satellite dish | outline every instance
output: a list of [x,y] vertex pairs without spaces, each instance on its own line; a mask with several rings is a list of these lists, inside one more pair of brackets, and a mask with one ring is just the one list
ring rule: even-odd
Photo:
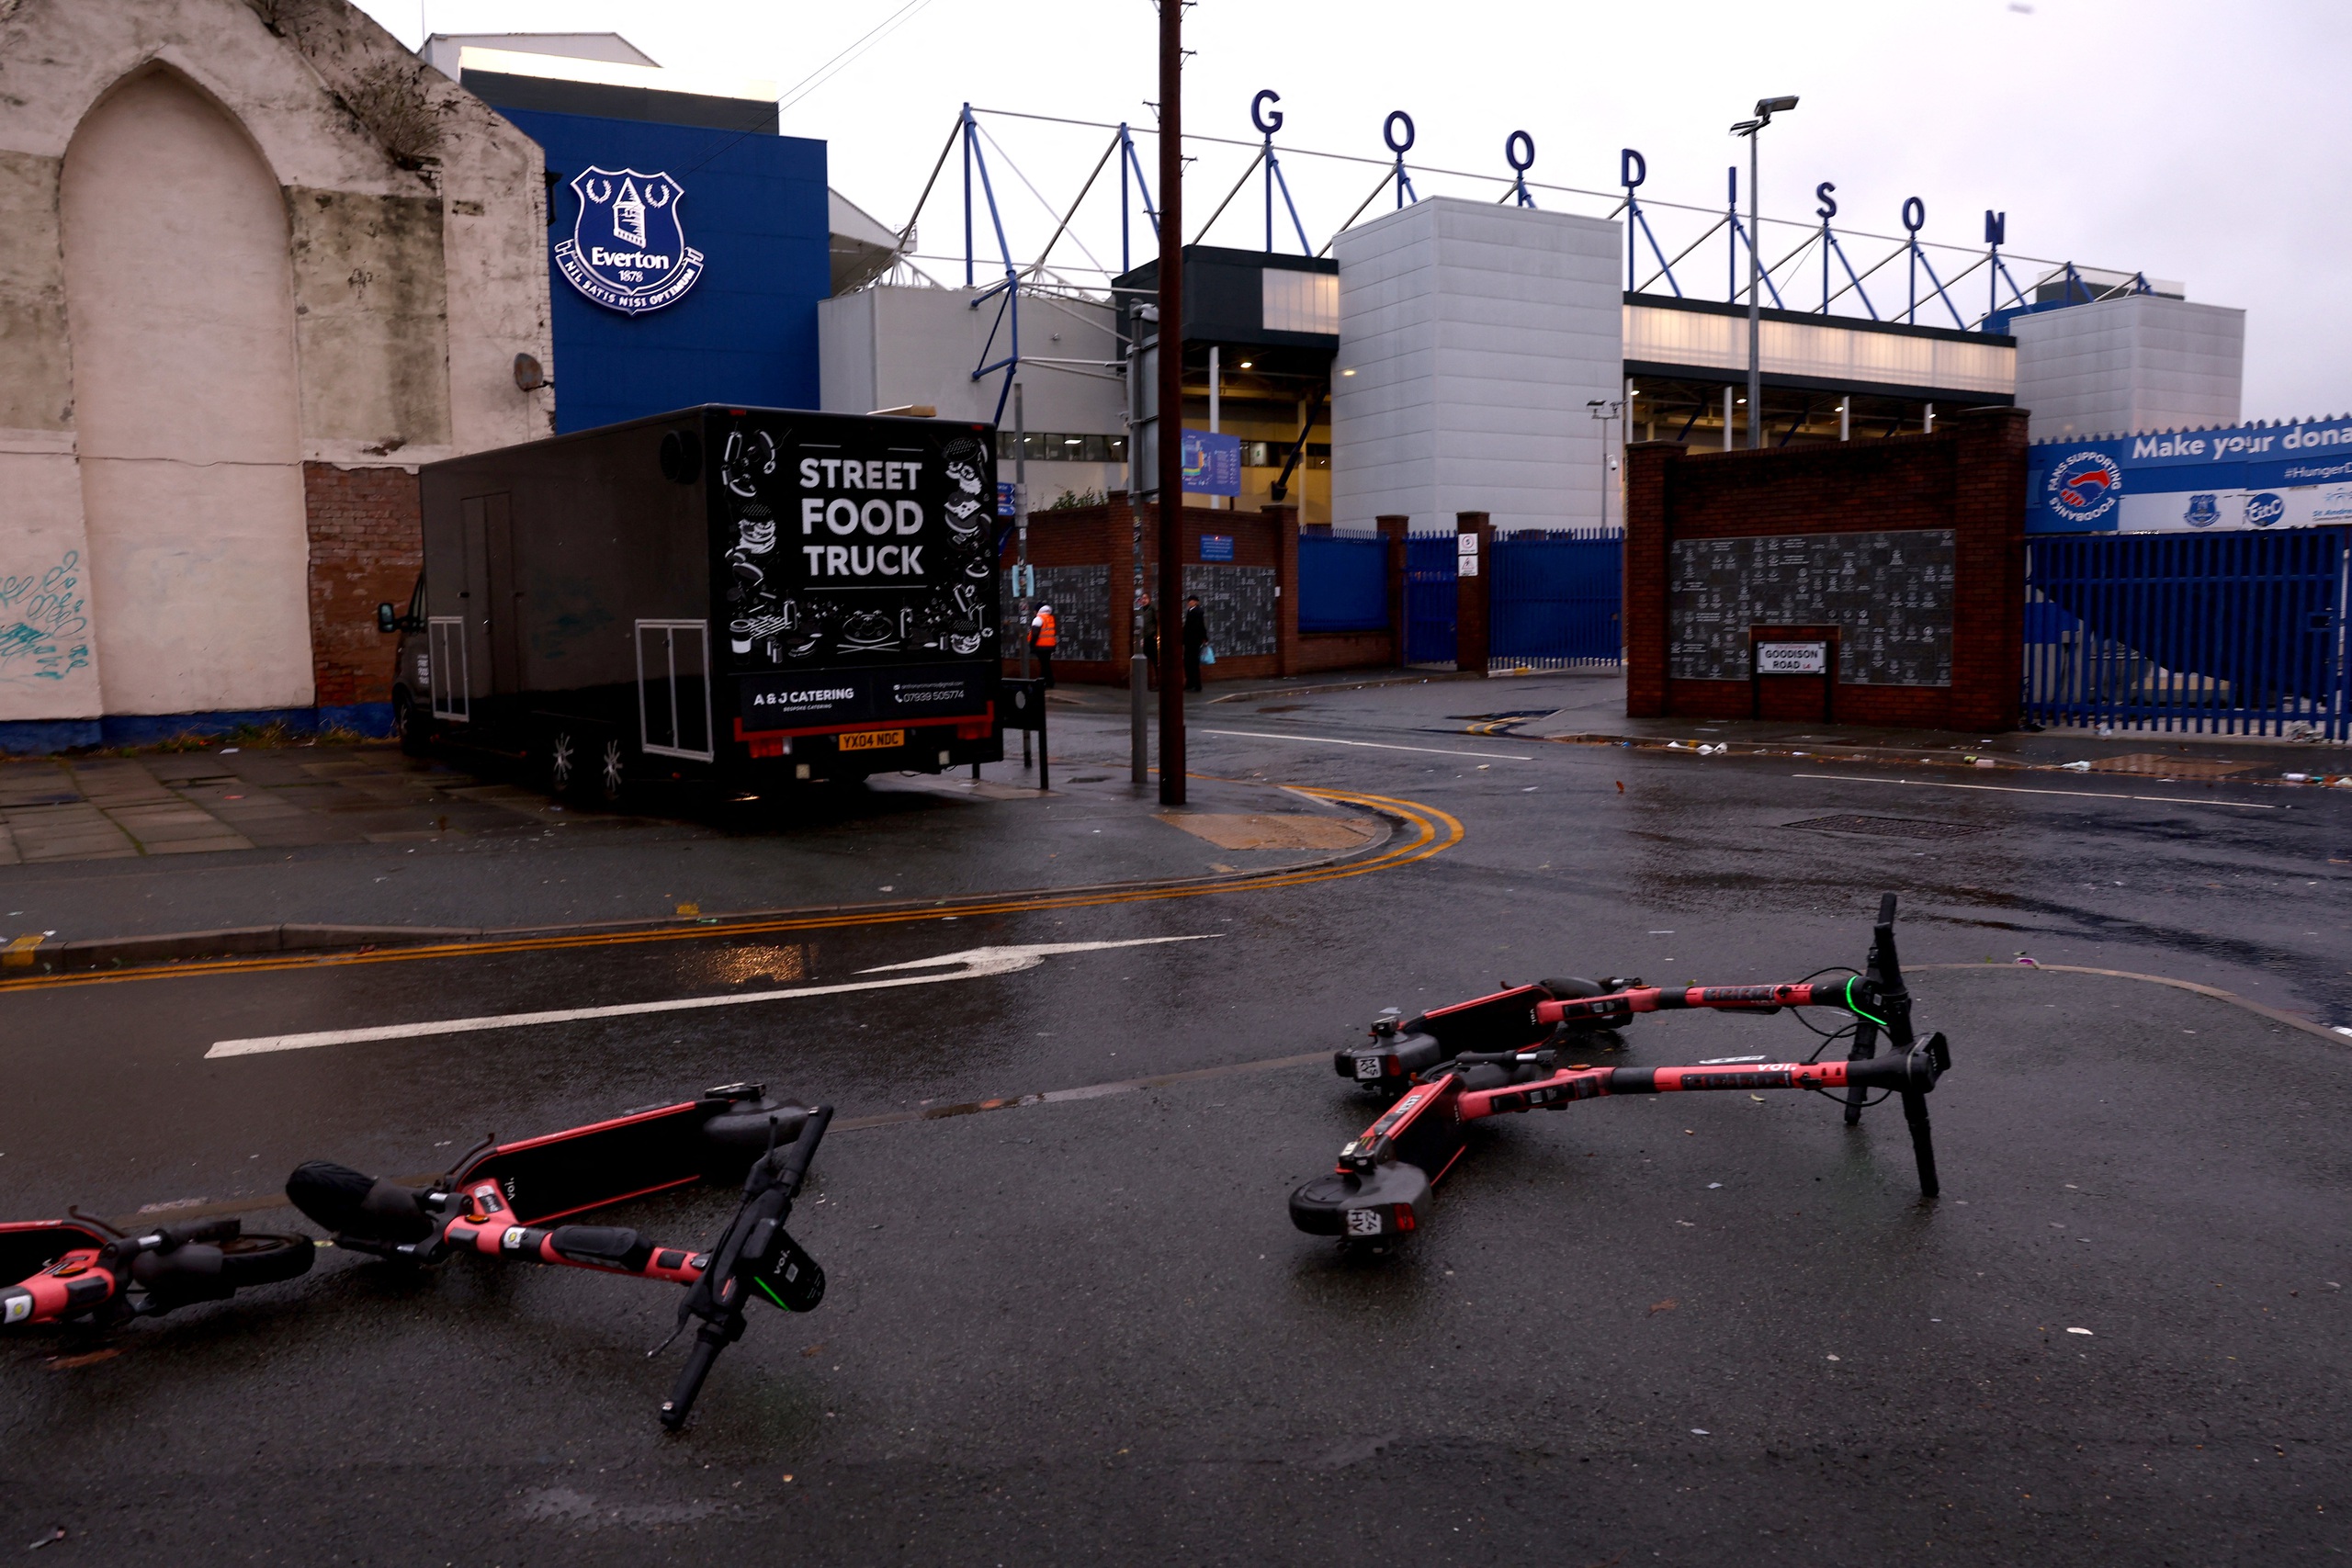
[[514,383],[519,389],[526,392],[551,387],[552,383],[547,377],[542,363],[537,356],[526,352],[515,355],[513,364],[513,373]]

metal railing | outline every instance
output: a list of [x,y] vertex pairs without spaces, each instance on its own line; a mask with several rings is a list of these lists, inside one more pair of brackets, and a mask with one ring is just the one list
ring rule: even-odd
[[2352,529],[2332,527],[2192,534],[2162,533],[2036,536],[2029,539],[2024,636],[2024,715],[2042,725],[2347,739],[2352,729],[2352,682],[2347,682],[2346,607],[2352,586]]
[[1533,669],[1604,668],[1619,666],[1623,656],[1623,532],[1612,528],[1518,533],[1497,537],[1492,552],[1489,610],[1489,665]]

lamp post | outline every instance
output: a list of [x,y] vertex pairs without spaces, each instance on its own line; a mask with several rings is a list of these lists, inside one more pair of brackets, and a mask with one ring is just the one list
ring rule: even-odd
[[1793,95],[1759,100],[1756,104],[1755,118],[1736,123],[1731,129],[1733,134],[1746,137],[1750,142],[1749,220],[1747,240],[1750,254],[1747,391],[1748,445],[1753,449],[1762,447],[1760,378],[1760,261],[1758,251],[1758,135],[1776,113],[1792,112],[1800,100]]
[[1181,99],[1181,20],[1185,0],[1159,0],[1160,145],[1161,197],[1156,414],[1157,504],[1161,625],[1160,769],[1159,799],[1163,805],[1182,807],[1187,802],[1183,673],[1181,650],[1183,594],[1182,547],[1182,173]]
[[1591,418],[1600,422],[1601,489],[1600,493],[1600,526],[1605,531],[1607,525],[1607,496],[1610,486],[1611,465],[1607,446],[1607,430],[1610,420],[1620,417],[1625,405],[1623,400],[1588,400],[1588,408]]

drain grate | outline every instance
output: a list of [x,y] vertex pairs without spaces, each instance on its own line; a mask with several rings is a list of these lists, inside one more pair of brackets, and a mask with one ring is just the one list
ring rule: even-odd
[[2088,764],[2091,772],[2173,778],[2220,778],[2250,772],[2261,764],[2224,759],[2176,756],[2152,752],[2137,752],[2111,757]]
[[1984,827],[1957,823],[1858,815],[1837,815],[1802,820],[1782,825],[1793,829],[1877,837],[1930,840],[1955,839],[1987,830]]

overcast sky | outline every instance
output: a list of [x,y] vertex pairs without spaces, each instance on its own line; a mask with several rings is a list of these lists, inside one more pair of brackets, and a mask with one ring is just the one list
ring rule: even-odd
[[[2293,417],[2352,410],[2352,301],[2341,281],[2352,239],[2346,84],[2352,76],[2352,6],[2306,0],[2200,6],[2160,0],[1960,0],[1767,6],[1692,0],[1667,9],[1479,0],[1200,0],[1187,14],[1186,130],[1248,140],[1251,94],[1274,87],[1287,121],[1276,141],[1310,238],[1318,248],[1372,189],[1379,170],[1306,158],[1307,149],[1385,159],[1379,128],[1389,109],[1408,109],[1419,129],[1411,163],[1502,175],[1508,133],[1526,130],[1538,150],[1531,179],[1611,188],[1624,145],[1647,155],[1649,200],[1719,207],[1740,146],[1724,130],[1761,96],[1797,93],[1804,103],[1765,133],[1764,214],[1811,222],[1817,182],[1835,181],[1838,225],[1898,236],[1901,204],[1916,194],[1928,208],[1922,239],[1978,245],[1985,208],[2006,210],[2011,250],[2182,281],[2190,299],[2247,310],[2246,417]],[[1156,9],[1148,0],[924,0],[911,16],[784,113],[785,131],[828,141],[831,184],[889,226],[903,224],[962,104],[1151,127],[1157,89]],[[360,0],[406,42],[433,32],[615,29],[667,66],[799,84],[899,9],[906,0]],[[1043,201],[1007,171],[997,175],[1016,260],[1032,260],[1108,139],[1093,130],[994,119],[989,129]],[[1230,186],[1250,152],[1203,145],[1186,180],[1188,238]],[[961,280],[960,187],[953,163],[922,222],[921,251],[959,257],[928,269]],[[1117,265],[1117,201],[1106,171],[1073,231],[1101,262]],[[1722,299],[1726,263],[1720,235],[1680,268],[1688,292]],[[1262,210],[1252,187],[1216,226],[1216,243],[1262,244]],[[1661,211],[1658,235],[1671,255],[1709,220]],[[1882,312],[1903,306],[1900,261],[1869,280]],[[1496,195],[1499,186],[1416,176],[1421,194]],[[1984,308],[1982,269],[1955,290],[1971,320]],[[1818,269],[1810,265],[1788,303],[1819,302]],[[1539,191],[1540,205],[1592,212],[1594,204]],[[1054,259],[1081,265],[1088,258],[1065,239]],[[1892,247],[1862,244],[1853,259],[1863,267]],[[1794,243],[1768,229],[1768,260]],[[1138,144],[1157,186],[1156,149]]]

